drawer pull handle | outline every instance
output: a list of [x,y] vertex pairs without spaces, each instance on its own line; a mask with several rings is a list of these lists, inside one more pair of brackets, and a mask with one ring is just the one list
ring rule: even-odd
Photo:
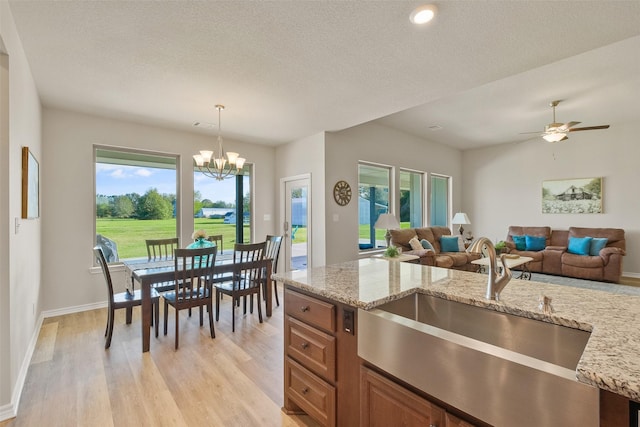
[[303,306],[300,308],[301,312],[305,312],[309,311],[309,306]]
[[304,396],[305,395],[309,392],[309,389],[305,387],[305,389],[304,387],[301,391],[301,392]]
[[309,343],[305,342],[304,341],[301,345],[302,349],[305,350],[309,347]]

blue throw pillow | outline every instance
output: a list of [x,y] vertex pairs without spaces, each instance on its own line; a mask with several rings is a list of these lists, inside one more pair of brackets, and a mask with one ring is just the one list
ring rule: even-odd
[[608,242],[608,238],[593,238],[591,242],[590,247],[589,253],[590,255],[595,256],[599,255],[600,250],[604,248]]
[[525,242],[527,251],[540,251],[546,248],[546,238],[543,236],[535,236],[525,235]]
[[458,242],[459,238],[456,236],[441,236],[440,239],[441,251],[444,252],[459,252],[459,246]]
[[513,235],[512,234],[512,239],[515,245],[517,250],[522,250],[520,251],[526,250],[526,241],[525,236]]
[[424,239],[423,238],[420,242],[423,248],[425,249],[429,249],[435,252],[435,250],[432,245],[428,240]]
[[589,255],[590,248],[592,239],[591,237],[585,237],[581,238],[575,237],[569,237],[568,252],[579,255]]

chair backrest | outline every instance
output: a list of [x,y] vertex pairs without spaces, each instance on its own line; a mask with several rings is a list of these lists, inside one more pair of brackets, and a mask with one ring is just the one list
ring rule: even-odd
[[190,295],[191,299],[209,297],[211,294],[211,286],[214,273],[215,261],[217,250],[216,246],[206,248],[190,249],[176,249],[174,261],[175,277],[175,291],[178,299]]
[[234,287],[238,289],[243,289],[254,288],[260,285],[264,272],[264,263],[262,262],[265,258],[266,241],[264,242],[249,244],[240,244],[236,243],[234,246],[234,271],[233,273]]
[[109,268],[102,249],[100,246],[94,246],[93,251],[98,263],[100,266],[104,276],[105,280],[107,286],[109,299],[108,300],[109,304],[112,304],[114,299],[114,294],[112,281]]
[[272,259],[272,272],[275,273],[277,272],[277,265],[281,244],[282,240],[282,236],[266,235],[266,241],[265,258]]
[[222,253],[223,249],[223,235],[221,234],[217,235],[210,235],[208,238],[209,241],[215,243],[218,247],[220,253]]
[[154,239],[149,239],[145,240],[147,248],[148,256],[148,261],[153,261],[170,260],[174,258],[175,251],[178,247],[178,238]]

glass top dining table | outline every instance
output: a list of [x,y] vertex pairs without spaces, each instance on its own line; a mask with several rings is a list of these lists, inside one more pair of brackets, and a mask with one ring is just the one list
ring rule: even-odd
[[[173,281],[175,278],[174,260],[152,261],[145,259],[132,259],[122,261],[127,270],[127,274],[136,282],[140,285],[142,297],[142,351],[147,352],[150,348],[150,336],[152,311],[151,300],[151,288],[153,284]],[[213,283],[228,280],[228,275],[233,272],[234,268],[241,268],[241,264],[234,263],[233,259],[229,257],[221,257],[216,260],[214,272],[215,271],[216,276]],[[262,261],[266,270],[266,306],[265,313],[268,318],[272,315],[272,302],[273,286],[271,278],[272,270],[272,259],[264,259]]]

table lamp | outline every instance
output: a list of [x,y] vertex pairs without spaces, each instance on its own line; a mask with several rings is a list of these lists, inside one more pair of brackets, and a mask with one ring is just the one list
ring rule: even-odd
[[393,214],[380,214],[373,228],[383,229],[387,229],[385,236],[387,247],[391,246],[390,245],[391,234],[389,230],[392,229],[396,229],[400,228],[400,224],[396,218]]
[[452,220],[452,224],[456,224],[460,225],[459,230],[460,235],[462,235],[464,230],[463,225],[471,224],[469,218],[466,213],[459,212],[454,215],[454,216]]

